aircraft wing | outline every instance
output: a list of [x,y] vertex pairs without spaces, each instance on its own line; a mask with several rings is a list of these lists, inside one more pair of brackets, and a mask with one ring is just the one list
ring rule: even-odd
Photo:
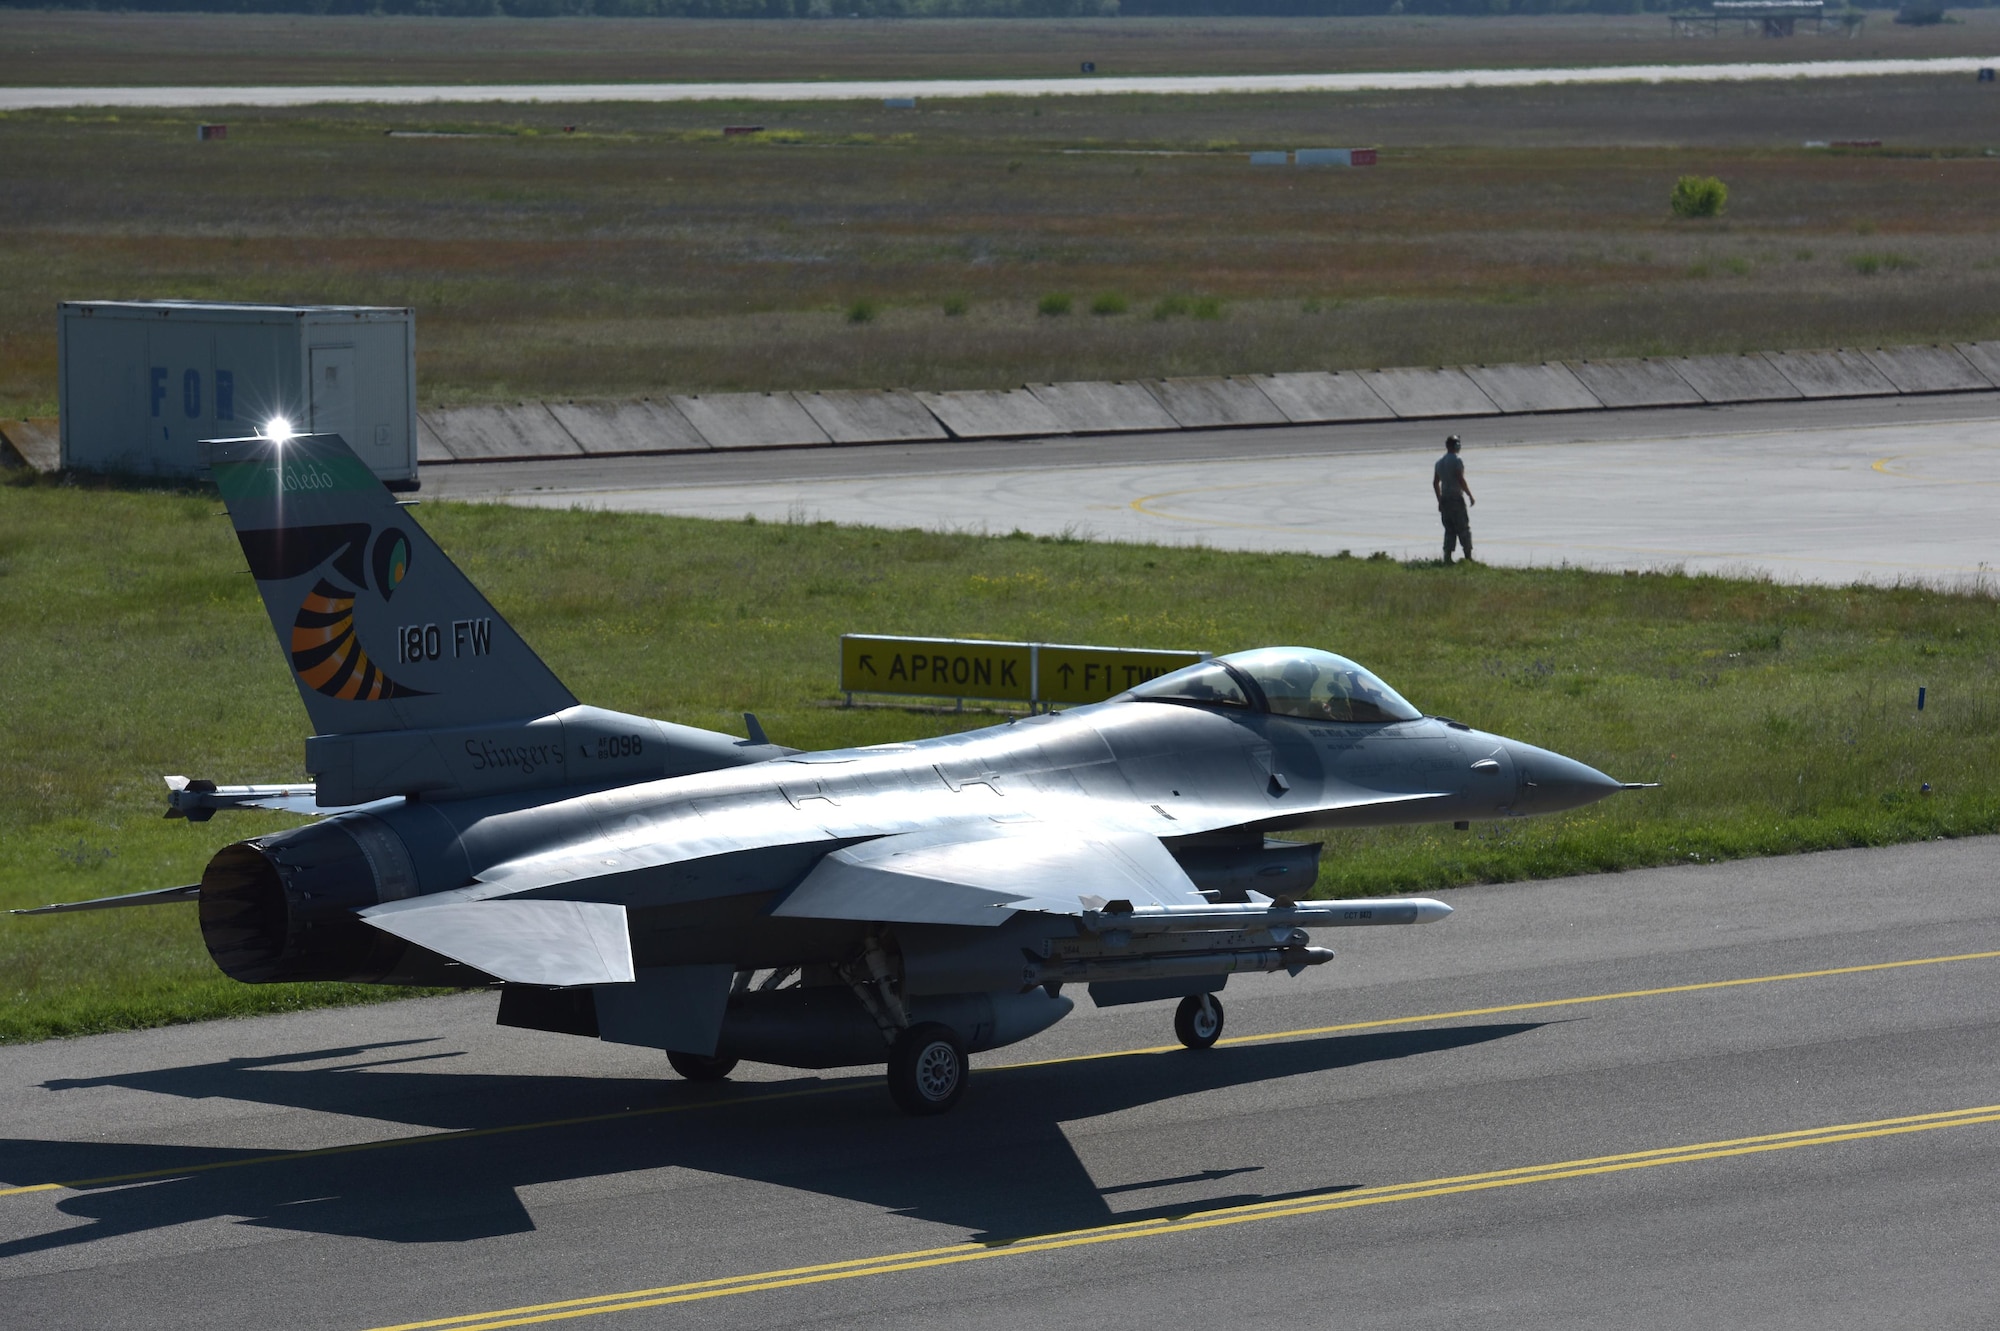
[[1032,824],[973,830],[963,826],[882,837],[828,854],[772,912],[775,916],[997,927],[1018,910],[1078,915],[1099,909],[1112,899],[1143,908],[1205,907],[1209,904],[1157,837],[1143,833]]
[[[1455,792],[1443,791],[1397,793],[1355,791],[1325,797],[1316,802],[1297,807],[1282,807],[1239,826],[1249,826],[1272,830],[1335,826],[1350,821],[1355,825],[1366,825],[1392,810],[1420,810],[1425,806],[1458,799]],[[1219,822],[1203,830],[1218,830],[1226,824]],[[1340,819],[1343,814],[1352,815],[1351,820]]]

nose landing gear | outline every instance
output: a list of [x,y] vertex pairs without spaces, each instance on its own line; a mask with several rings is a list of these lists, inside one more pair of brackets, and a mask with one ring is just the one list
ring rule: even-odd
[[1220,1038],[1224,1024],[1224,1012],[1221,1002],[1211,992],[1184,997],[1177,1008],[1174,1021],[1175,1033],[1183,1045],[1192,1050],[1203,1050],[1212,1047]]

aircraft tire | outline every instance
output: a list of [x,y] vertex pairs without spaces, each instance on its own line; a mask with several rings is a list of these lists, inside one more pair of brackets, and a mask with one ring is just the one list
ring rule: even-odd
[[737,1065],[738,1060],[734,1058],[720,1058],[677,1051],[667,1051],[667,1058],[674,1071],[690,1082],[716,1082],[726,1079]]
[[1174,1020],[1175,1033],[1183,1045],[1192,1050],[1203,1050],[1212,1047],[1221,1036],[1224,1024],[1224,1010],[1220,1000],[1211,993],[1185,996],[1177,1007]]
[[889,1091],[897,1106],[911,1116],[932,1116],[950,1111],[963,1095],[969,1072],[966,1052],[959,1036],[948,1026],[938,1023],[920,1023],[901,1033],[892,1049],[887,1074]]

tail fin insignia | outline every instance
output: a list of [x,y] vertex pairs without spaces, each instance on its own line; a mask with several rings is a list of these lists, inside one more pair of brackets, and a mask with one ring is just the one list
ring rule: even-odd
[[398,683],[375,665],[360,644],[353,625],[355,593],[322,579],[301,603],[291,636],[291,659],[299,678],[323,695],[339,699],[369,701],[428,695]]
[[210,466],[315,730],[321,735],[475,725],[549,715],[575,705],[573,696],[339,436],[319,434],[212,442]]

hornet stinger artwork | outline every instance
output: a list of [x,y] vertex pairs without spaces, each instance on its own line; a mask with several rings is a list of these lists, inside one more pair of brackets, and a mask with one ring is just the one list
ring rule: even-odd
[[1224,1025],[1218,994],[1232,973],[1304,970],[1332,959],[1306,929],[1434,922],[1451,909],[1428,898],[1309,901],[1320,845],[1271,837],[1271,832],[1519,817],[1576,808],[1621,789],[1622,784],[1568,757],[1418,711],[1367,670],[1329,651],[1277,646],[1223,655],[1155,679],[1107,701],[930,740],[804,753],[770,743],[753,716],[745,739],[580,704],[336,434],[287,436],[275,426],[267,436],[214,443],[211,468],[316,733],[305,742],[310,786],[228,786],[170,776],[169,815],[200,821],[241,806],[321,814],[317,822],[229,844],[210,859],[199,884],[42,908],[29,914],[195,900],[204,944],[225,974],[247,983],[330,980],[418,986],[497,986],[499,1023],[660,1049],[685,1078],[715,1081],[744,1059],[807,1069],[885,1064],[894,1101],[913,1115],[947,1111],[966,1088],[968,1055],[1027,1039],[1070,1013],[1078,985],[1100,1006],[1178,998],[1175,1033],[1191,1049],[1214,1045]]

